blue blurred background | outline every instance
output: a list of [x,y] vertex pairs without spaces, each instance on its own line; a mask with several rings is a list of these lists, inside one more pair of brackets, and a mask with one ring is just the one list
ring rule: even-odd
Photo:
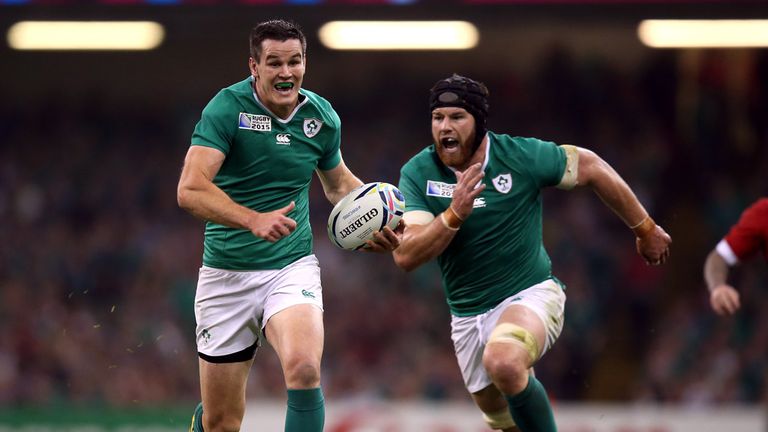
[[[432,83],[455,72],[486,82],[491,91],[491,130],[579,145],[596,151],[624,177],[656,219],[673,236],[672,258],[664,267],[648,267],[635,255],[633,234],[587,189],[545,192],[545,241],[557,276],[567,284],[566,326],[559,341],[537,366],[537,374],[555,401],[677,404],[710,407],[733,404],[768,405],[768,273],[761,259],[740,266],[731,279],[742,293],[743,309],[732,319],[713,315],[702,276],[703,259],[751,201],[768,193],[768,49],[656,50],[642,46],[635,33],[640,18],[768,18],[766,2],[492,2],[410,1],[408,5],[358,5],[371,2],[175,2],[161,7],[135,2],[29,1],[0,4],[0,31],[21,19],[154,19],[167,27],[167,40],[151,52],[20,52],[0,43],[0,406],[6,413],[53,407],[101,407],[106,410],[193,406],[199,397],[192,303],[201,256],[203,224],[176,207],[176,183],[193,128],[206,101],[221,88],[247,76],[248,30],[257,22],[272,18],[289,18],[301,24],[309,39],[306,87],[330,99],[343,121],[342,151],[347,165],[365,180],[398,181],[400,165],[430,142],[427,97]],[[324,234],[330,208],[315,178],[311,193],[315,247],[323,269],[326,336],[323,375],[324,392],[329,399],[468,401],[449,341],[449,317],[435,264],[405,275],[387,257],[336,250]],[[480,29],[480,44],[472,50],[451,52],[341,52],[325,49],[317,39],[317,28],[330,19],[464,19]],[[267,346],[258,353],[248,386],[248,397],[285,399],[277,356]]]

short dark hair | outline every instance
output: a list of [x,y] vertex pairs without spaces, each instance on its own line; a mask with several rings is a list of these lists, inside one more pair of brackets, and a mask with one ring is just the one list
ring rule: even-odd
[[295,23],[284,20],[271,20],[260,23],[251,30],[250,37],[250,55],[257,62],[259,62],[262,49],[262,41],[269,40],[285,41],[291,39],[298,39],[302,46],[302,55],[306,56],[306,39],[300,27]]

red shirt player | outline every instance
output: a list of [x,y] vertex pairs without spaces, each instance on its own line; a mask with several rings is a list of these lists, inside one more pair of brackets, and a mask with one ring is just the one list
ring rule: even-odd
[[704,276],[710,292],[710,303],[715,312],[721,315],[729,315],[735,313],[740,307],[739,293],[727,281],[730,267],[736,265],[761,252],[764,258],[768,261],[768,198],[760,198],[743,212],[737,224],[732,227],[730,231],[709,254],[704,265]]

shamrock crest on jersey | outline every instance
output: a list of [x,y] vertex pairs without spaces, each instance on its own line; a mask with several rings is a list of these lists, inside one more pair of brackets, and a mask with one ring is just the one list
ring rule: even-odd
[[314,137],[320,130],[322,126],[323,122],[315,118],[308,118],[304,119],[303,126],[303,130],[306,136],[310,138]]
[[498,191],[505,194],[511,190],[512,184],[512,179],[510,173],[506,173],[495,177],[492,181],[495,188]]

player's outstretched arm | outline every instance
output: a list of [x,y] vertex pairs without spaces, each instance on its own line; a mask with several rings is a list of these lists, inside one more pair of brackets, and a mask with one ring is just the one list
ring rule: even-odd
[[475,164],[463,172],[457,172],[457,183],[451,203],[447,209],[436,217],[430,213],[422,211],[407,212],[404,217],[406,223],[401,242],[399,247],[395,249],[393,255],[396,265],[407,271],[411,271],[441,254],[454,238],[464,220],[470,216],[473,208],[474,199],[486,188],[484,184],[478,185],[484,175],[480,164]]
[[326,197],[331,204],[335,205],[351,191],[364,183],[350,171],[342,159],[336,167],[329,170],[315,170],[320,180]]
[[606,205],[614,211],[635,234],[637,251],[645,260],[649,264],[656,265],[664,263],[668,257],[671,238],[664,229],[656,224],[644,208],[628,185],[610,165],[593,152],[582,148],[578,148],[578,179],[577,184],[591,187]]
[[[450,243],[459,229],[454,229],[447,226],[441,221],[441,216],[436,217],[426,212],[410,212],[405,214],[405,226],[400,246],[392,252],[396,265],[406,271],[411,271],[441,254]],[[414,221],[413,216],[419,217]]]
[[222,190],[213,183],[213,179],[218,172],[226,156],[219,150],[202,146],[191,146],[186,156],[177,190],[177,197],[178,205],[200,219],[212,221],[230,227],[250,230],[253,234],[270,242],[274,242],[294,231],[297,223],[287,215],[296,205],[292,202],[284,208],[270,212],[260,213],[236,203]]
[[740,299],[738,291],[732,286],[727,283],[727,279],[729,272],[729,266],[716,250],[712,250],[709,254],[704,265],[704,276],[710,295],[710,303],[714,311],[720,315],[733,315],[740,307]]

